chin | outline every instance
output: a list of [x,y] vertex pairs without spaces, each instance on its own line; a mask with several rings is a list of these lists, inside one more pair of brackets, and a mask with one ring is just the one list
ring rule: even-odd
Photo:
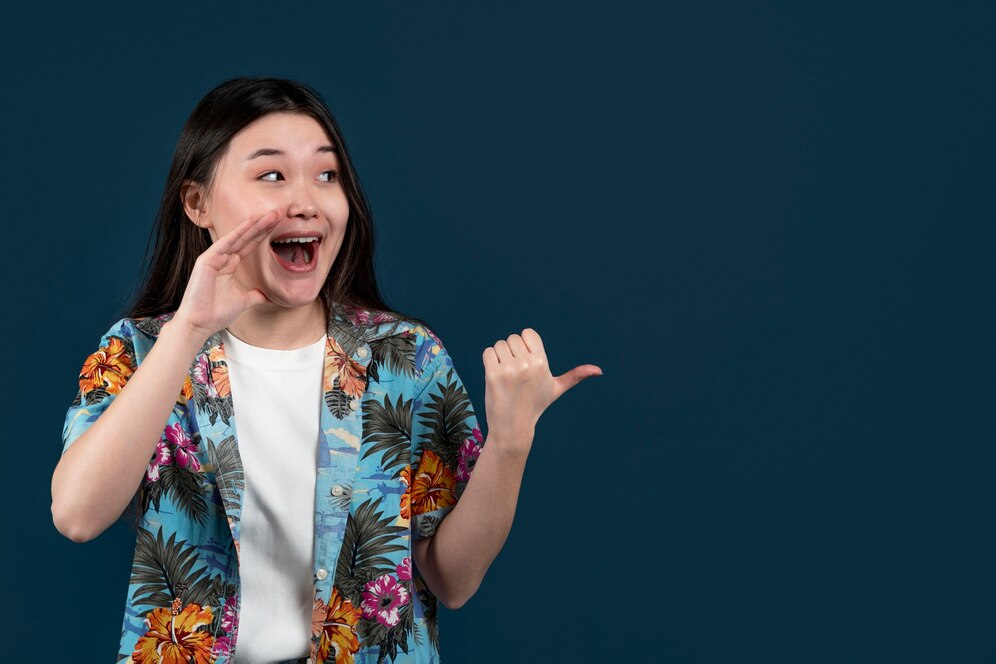
[[267,297],[272,305],[282,308],[291,309],[309,306],[320,300],[322,291],[325,286],[331,266],[324,270],[320,267],[309,274],[288,278],[283,274],[262,274],[260,279],[256,282]]
[[270,304],[283,308],[293,309],[312,305],[317,301],[321,301],[321,290],[320,288],[311,293],[285,293],[279,294],[267,292],[266,294],[270,301]]

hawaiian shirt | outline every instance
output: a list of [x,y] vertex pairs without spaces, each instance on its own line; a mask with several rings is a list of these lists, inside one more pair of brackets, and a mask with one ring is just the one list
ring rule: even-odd
[[[336,306],[330,314],[323,375],[323,395],[314,516],[314,593],[311,654],[312,662],[438,662],[437,601],[412,563],[412,540],[431,536],[460,497],[482,448],[483,438],[468,394],[439,338],[430,329],[391,313]],[[230,663],[236,651],[240,602],[239,530],[244,484],[230,384],[220,333],[207,339],[192,364],[140,486],[141,511],[117,661],[147,664],[179,662]],[[108,407],[146,356],[174,312],[156,317],[120,320],[103,336],[99,349],[85,360],[79,378],[79,391],[66,416],[63,437],[64,452]]]

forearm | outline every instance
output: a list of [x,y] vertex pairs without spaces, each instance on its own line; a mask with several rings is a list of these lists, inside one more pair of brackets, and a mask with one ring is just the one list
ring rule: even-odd
[[193,360],[204,341],[183,325],[170,322],[165,325],[153,347],[100,417],[65,452],[57,465],[52,478],[52,514],[57,530],[74,541],[85,541],[96,537],[120,516],[138,489]]
[[491,432],[484,445],[464,492],[454,508],[442,521],[426,547],[420,570],[431,590],[450,608],[458,608],[476,592],[486,572],[506,541],[513,520],[529,447],[533,433],[517,435],[514,441]]

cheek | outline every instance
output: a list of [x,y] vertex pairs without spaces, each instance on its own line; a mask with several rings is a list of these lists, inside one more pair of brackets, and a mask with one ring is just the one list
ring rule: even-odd
[[279,201],[272,197],[263,196],[249,187],[229,186],[216,198],[214,212],[218,220],[216,225],[221,234],[229,232],[250,217],[255,218],[265,214],[272,209],[280,207]]
[[325,206],[325,213],[327,218],[334,229],[341,233],[345,231],[350,211],[348,201],[343,193],[342,196],[331,202]]

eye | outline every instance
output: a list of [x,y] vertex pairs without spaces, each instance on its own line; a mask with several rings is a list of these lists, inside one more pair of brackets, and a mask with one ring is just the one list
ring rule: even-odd
[[319,177],[320,180],[326,182],[334,182],[338,180],[338,172],[334,170],[328,170],[321,173]]
[[277,171],[270,171],[261,175],[258,179],[273,182],[284,179],[282,175]]

